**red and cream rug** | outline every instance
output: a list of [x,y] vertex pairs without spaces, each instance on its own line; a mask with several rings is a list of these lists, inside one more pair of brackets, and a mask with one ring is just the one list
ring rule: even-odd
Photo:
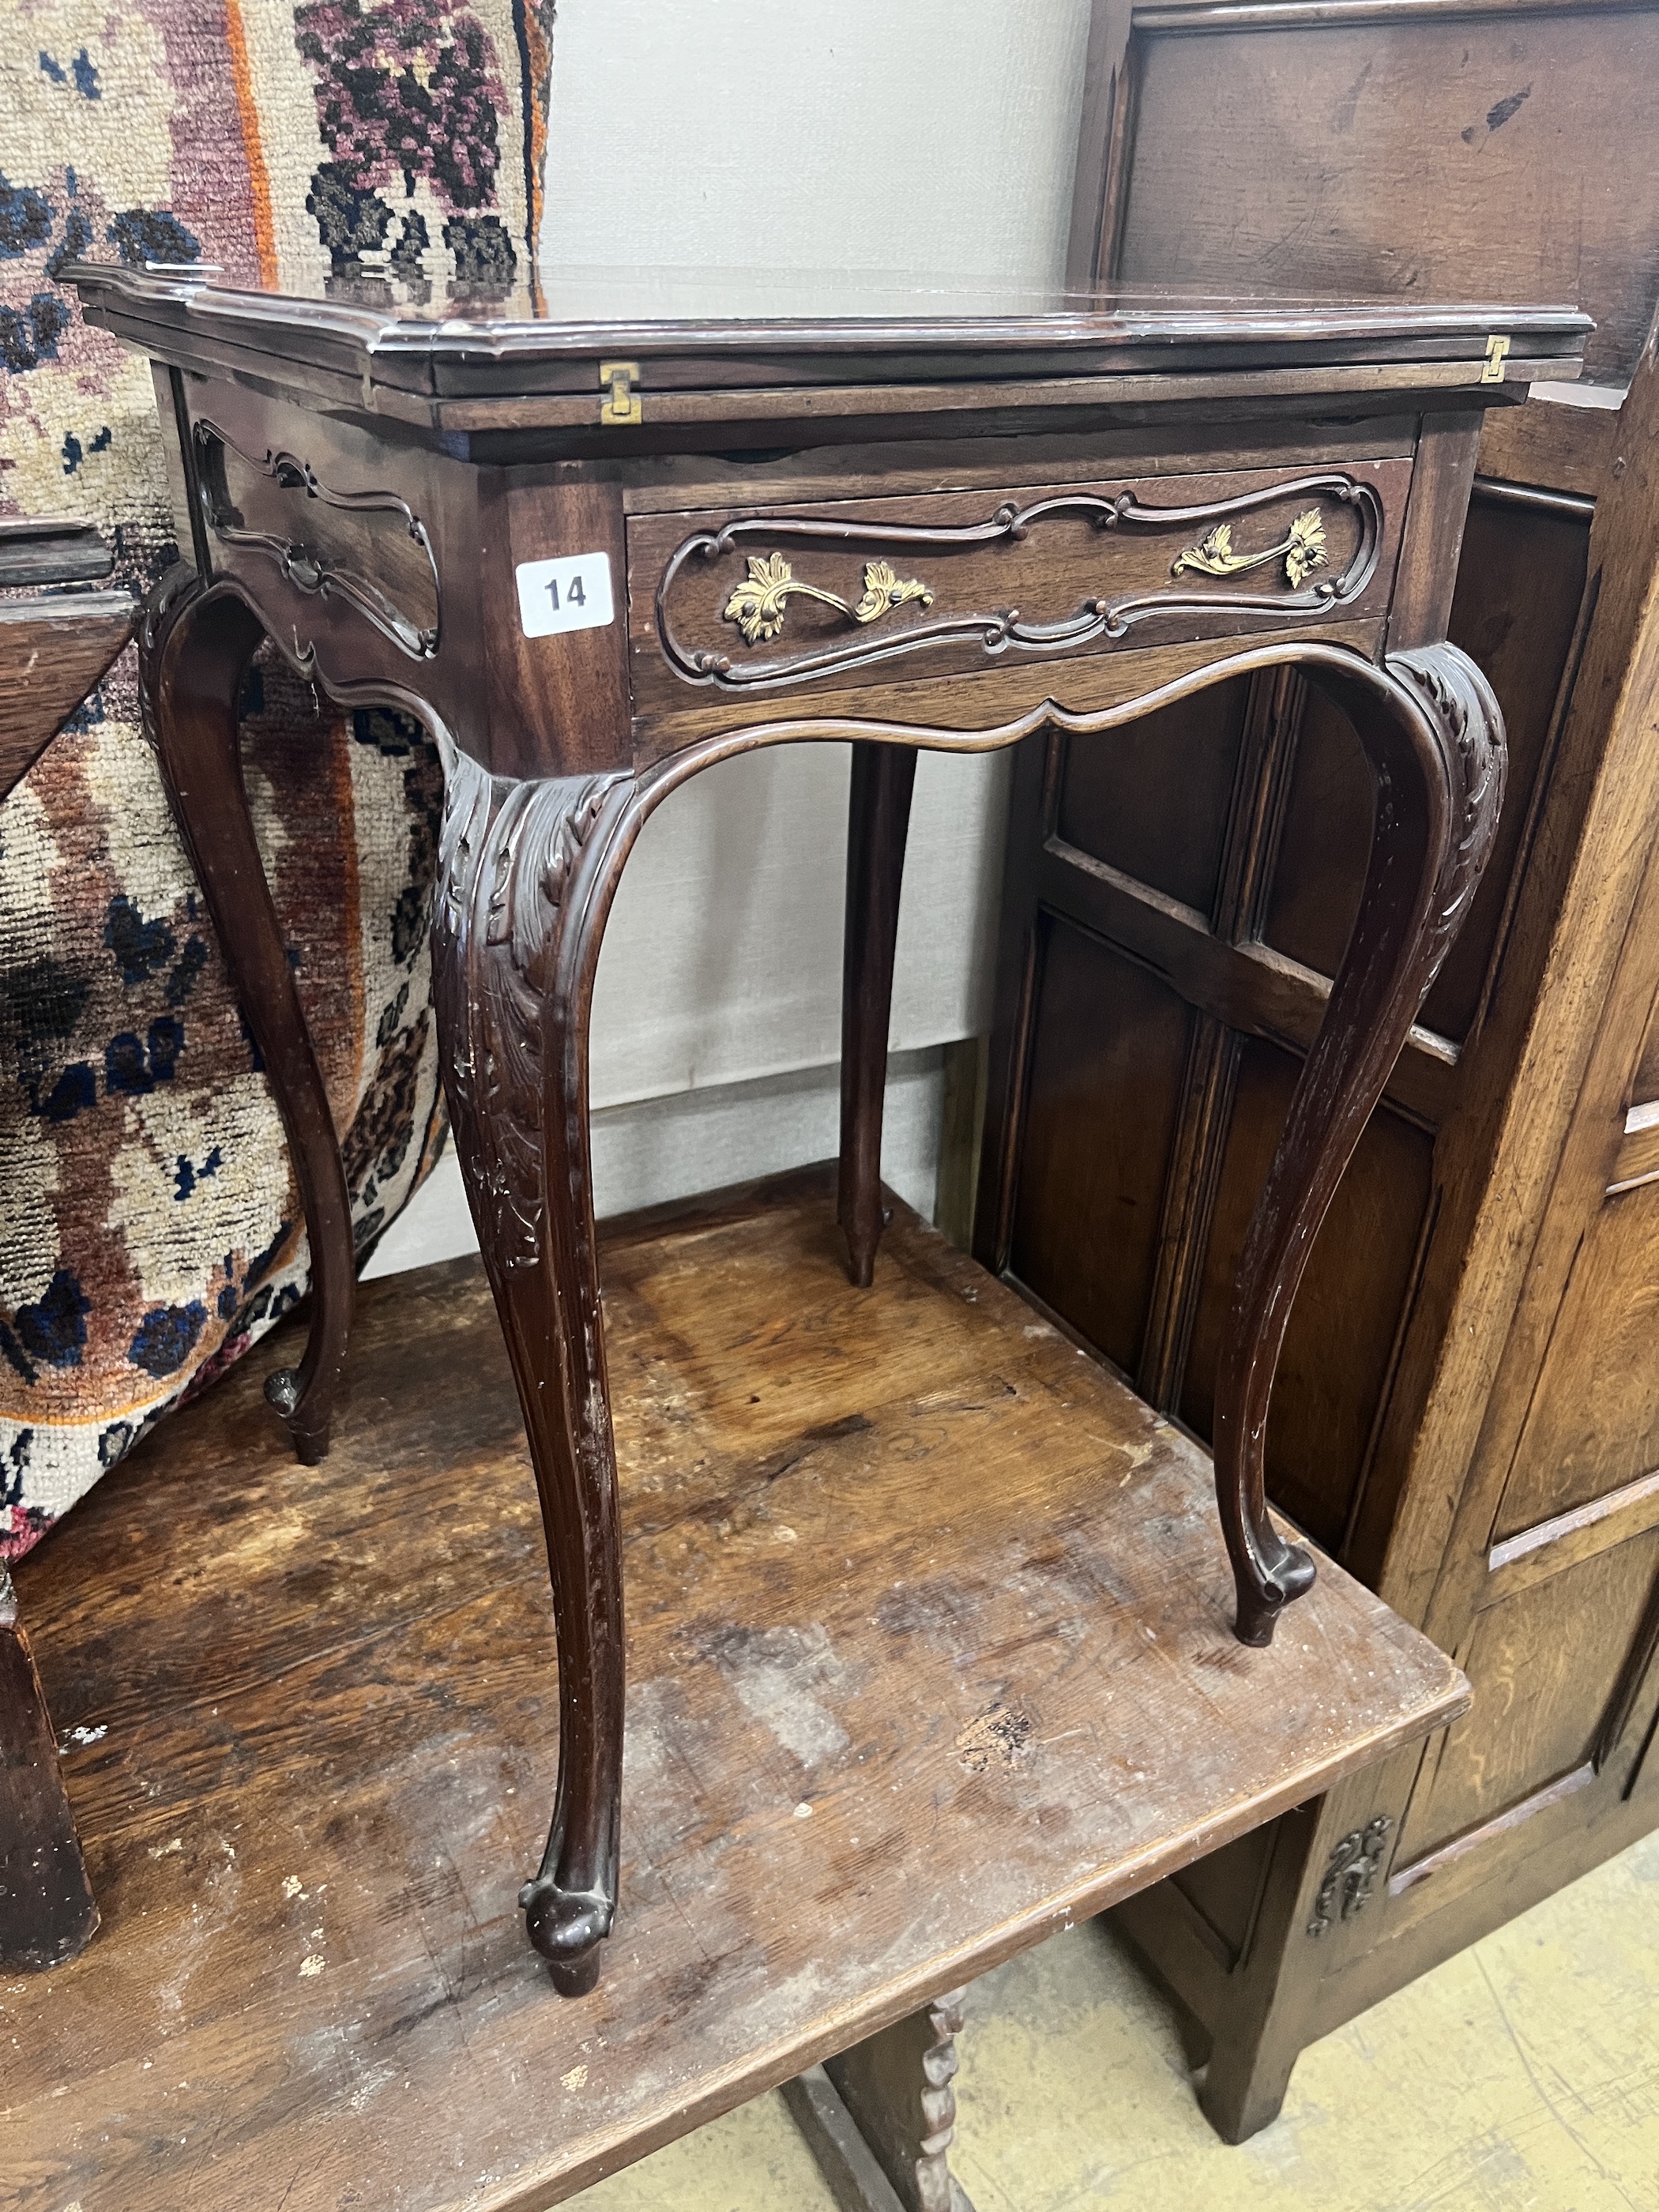
[[[56,273],[70,256],[213,264],[228,283],[368,291],[392,276],[404,290],[495,295],[532,283],[552,0],[127,0],[118,9],[75,0],[13,0],[0,52],[0,513],[89,518],[115,548],[117,579],[145,590],[175,556],[148,364],[85,325]],[[306,1290],[308,1256],[276,1108],[249,1042],[139,727],[131,653],[0,810],[0,1557],[20,1555],[163,1413],[246,1350]],[[360,1248],[365,1255],[429,1168],[443,1136],[425,939],[443,781],[434,749],[417,726],[386,712],[342,714],[268,658],[256,664],[246,704],[245,763],[258,829],[343,1144]]]

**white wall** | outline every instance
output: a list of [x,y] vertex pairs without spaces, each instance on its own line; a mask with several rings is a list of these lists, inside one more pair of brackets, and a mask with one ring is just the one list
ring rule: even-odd
[[[820,1066],[838,1060],[849,748],[838,744],[790,746],[740,757],[706,771],[672,796],[648,823],[624,874],[602,952],[593,1018],[592,1103],[600,1108]],[[890,1044],[902,1051],[979,1033],[988,1028],[1007,760],[926,754],[919,760],[900,918]]]
[[[551,304],[568,313],[901,312],[919,287],[935,307],[1041,305],[1061,280],[1081,95],[1090,0],[561,0],[556,18],[542,264]],[[595,1196],[607,1215],[833,1152],[848,751],[837,745],[788,747],[723,763],[674,793],[647,828],[623,880],[601,962],[593,1021]],[[884,1172],[909,1200],[931,1213],[943,1086],[934,1047],[988,1030],[1007,761],[924,756],[919,768],[900,923]],[[371,1272],[384,1273],[471,1247],[453,1160],[385,1240]]]
[[876,289],[970,289],[981,303],[1050,293],[1062,279],[1086,49],[1090,0],[560,0],[556,27],[542,258],[552,302],[569,313],[696,313],[732,301],[738,313],[880,312]]
[[[717,1086],[594,1113],[592,1136],[597,1212],[601,1218],[835,1156],[839,1118],[838,1069],[833,1065],[739,1085]],[[883,1167],[886,1182],[926,1218],[934,1212],[944,1087],[943,1055],[938,1048],[890,1056],[884,1124]],[[386,1234],[364,1274],[367,1279],[470,1253],[477,1247],[456,1156],[451,1146],[414,1201]]]

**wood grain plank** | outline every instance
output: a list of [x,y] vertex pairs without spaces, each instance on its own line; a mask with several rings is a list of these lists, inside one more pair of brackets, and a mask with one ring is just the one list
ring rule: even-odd
[[[1045,906],[1091,929],[1154,971],[1192,1005],[1237,1031],[1307,1051],[1329,999],[1330,979],[1261,943],[1232,944],[1211,932],[1202,914],[1055,838],[1049,838],[1038,861],[1039,896]],[[1450,1041],[1416,1024],[1389,1080],[1384,1095],[1428,1123],[1440,1119],[1457,1065],[1457,1048]]]
[[52,599],[30,599],[0,604],[0,799],[10,791],[85,697],[101,680],[132,634],[138,604],[126,592],[95,592]]
[[1607,471],[1619,451],[1620,416],[1618,410],[1533,398],[1521,409],[1493,409],[1483,420],[1477,466],[1482,475],[1504,482],[1595,499],[1605,487]]
[[1659,1524],[1659,1469],[1650,1471],[1613,1491],[1531,1526],[1492,1544],[1488,1555],[1488,1577],[1484,1593],[1487,1603],[1498,1603],[1563,1570]]
[[92,522],[76,520],[11,515],[0,517],[0,586],[16,587],[103,579],[111,573],[113,557]]
[[1659,1102],[1647,1101],[1627,1113],[1624,1132],[1615,1153],[1607,1188],[1608,1196],[1620,1194],[1659,1179]]

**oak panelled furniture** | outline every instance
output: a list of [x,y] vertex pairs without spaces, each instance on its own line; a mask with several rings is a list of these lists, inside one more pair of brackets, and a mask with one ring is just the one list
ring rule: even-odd
[[[97,1929],[98,1917],[58,1766],[55,1739],[7,1566],[0,1560],[0,1973],[48,1969],[75,1955]],[[8,795],[110,667],[131,635],[138,609],[131,593],[117,589],[0,599],[0,800]],[[45,519],[0,517],[0,586],[10,588],[100,581],[111,573],[111,554],[89,525]]]
[[[1200,2024],[1197,2048],[1212,2046],[1202,2098],[1221,2132],[1238,2140],[1273,2117],[1301,2047],[1652,1828],[1659,1815],[1653,1736],[1659,1711],[1659,1402],[1651,1322],[1659,1285],[1659,1049],[1658,814],[1659,376],[1647,356],[1621,411],[1534,404],[1484,438],[1452,629],[1492,669],[1512,736],[1516,812],[1468,933],[1467,1000],[1440,1011],[1447,1069],[1437,1100],[1387,1094],[1311,1261],[1303,1319],[1322,1305],[1328,1325],[1291,1333],[1268,1458],[1269,1486],[1346,1565],[1457,1658],[1476,1687],[1473,1711],[1443,1739],[1122,1910],[1117,1921]],[[1339,934],[1364,809],[1318,729],[1305,766],[1351,829],[1286,872],[1301,893],[1302,956],[1317,967]]]
[[1659,295],[1659,174],[1651,159],[1654,85],[1659,79],[1659,7],[1654,0],[1095,0],[1066,273],[1073,287],[1171,285],[1238,296],[1376,295],[1419,303],[1483,296],[1572,298],[1596,319],[1584,356],[1587,378],[1616,384],[1627,377]]
[[[1286,1346],[1267,1456],[1273,1498],[1468,1668],[1476,1704],[1443,1742],[1134,1901],[1117,1922],[1191,2012],[1206,2112],[1235,2141],[1273,2117],[1300,2047],[1652,1826],[1658,1803],[1641,1755],[1653,1708],[1654,1362],[1644,1336],[1656,1279],[1649,1175],[1659,1056],[1644,1044],[1654,929],[1634,891],[1655,832],[1644,808],[1659,769],[1649,723],[1653,404],[1648,368],[1621,414],[1540,400],[1486,421],[1449,631],[1492,677],[1510,733],[1510,793],[1489,876],[1335,1203]],[[1659,176],[1632,149],[1651,140],[1659,7],[1553,0],[1334,0],[1121,6],[1096,9],[1069,265],[1078,281],[1133,282],[1139,271],[1250,296],[1299,286],[1457,299],[1473,284],[1575,298],[1596,318],[1586,373],[1611,386],[1631,378],[1659,295]],[[1056,925],[1048,1015],[1037,1027],[1027,1126],[1011,1189],[988,1182],[981,1230],[1012,1205],[1008,1241],[983,1243],[1160,1403],[1207,1435],[1218,1315],[1258,1170],[1300,1048],[1282,1007],[1281,970],[1334,974],[1363,870],[1368,795],[1324,702],[1257,690],[1210,699],[1120,750],[1114,783],[1080,761],[1063,771],[1060,834],[1080,851],[1194,910],[1194,923],[1252,948],[1224,994],[1186,939],[1149,949],[1093,901],[1092,925],[1115,951]],[[1078,916],[1033,781],[1027,779],[1012,843],[1044,848],[1041,895]],[[1177,786],[1163,763],[1178,740],[1188,772]],[[1127,1101],[1139,1118],[1138,1149],[1121,1139]]]
[[1450,583],[1483,409],[1577,368],[1586,319],[1565,308],[1222,307],[1126,302],[924,321],[573,324],[500,305],[471,313],[235,293],[197,278],[72,264],[88,316],[151,356],[191,562],[173,571],[148,609],[141,642],[147,726],[285,1117],[313,1245],[317,1314],[303,1362],[270,1386],[303,1456],[325,1451],[349,1322],[353,1271],[337,1146],[260,871],[237,767],[235,703],[246,659],[264,635],[337,701],[400,706],[440,734],[448,779],[433,940],[441,1059],[453,1130],[520,1392],[546,1518],[560,1647],[560,1771],[547,1852],[522,1895],[530,1934],[566,1995],[591,1990],[616,1909],[623,1707],[622,1556],[588,1164],[586,1030],[601,935],[622,866],[648,813],[698,769],[759,744],[836,738],[854,744],[845,979],[841,1218],[855,1284],[870,1280],[881,1223],[878,1127],[896,903],[915,748],[994,749],[1048,726],[1103,763],[1110,729],[1233,678],[1305,685],[1345,707],[1381,795],[1360,914],[1329,1000],[1295,984],[1284,994],[1311,1052],[1272,1158],[1217,1357],[1216,1481],[1244,1643],[1261,1645],[1315,1571],[1265,1512],[1260,1455],[1273,1370],[1309,1243],[1474,890],[1496,824],[1504,772],[1501,723],[1485,678],[1444,637]]

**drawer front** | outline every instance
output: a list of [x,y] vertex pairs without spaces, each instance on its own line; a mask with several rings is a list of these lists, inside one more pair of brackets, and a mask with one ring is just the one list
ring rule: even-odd
[[[430,660],[439,651],[442,629],[441,592],[437,560],[427,524],[399,492],[374,487],[375,477],[335,453],[327,427],[288,418],[301,450],[289,451],[270,442],[283,418],[250,405],[240,392],[215,388],[207,392],[191,428],[194,463],[210,553],[216,571],[241,574],[254,589],[274,575],[321,610],[347,608],[410,661]],[[412,471],[378,460],[380,483],[394,476],[413,491]],[[240,440],[216,417],[253,417]]]
[[972,673],[975,668],[1214,637],[1268,635],[1298,624],[1382,614],[1389,605],[1412,463],[1398,458],[1305,471],[1255,471],[794,506],[635,515],[628,526],[630,631],[636,713],[674,713],[719,692],[763,696],[814,688]]

